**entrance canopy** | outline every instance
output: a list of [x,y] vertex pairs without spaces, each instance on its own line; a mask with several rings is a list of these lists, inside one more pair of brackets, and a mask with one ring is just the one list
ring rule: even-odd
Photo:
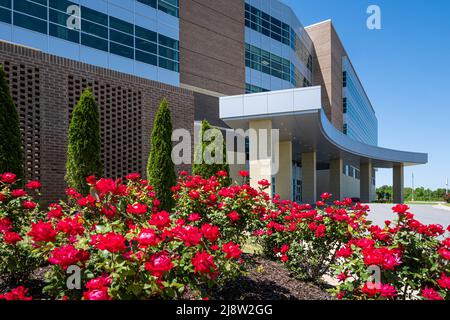
[[342,159],[348,164],[358,166],[362,163],[370,162],[373,167],[382,168],[392,168],[398,165],[403,165],[407,166],[427,163],[428,155],[424,153],[409,152],[383,148],[359,142],[350,138],[335,128],[327,118],[321,104],[321,86],[311,87],[242,95],[224,97],[220,98],[220,118],[230,127],[236,129],[248,129],[250,121],[259,120],[272,120],[272,129],[279,129],[280,141],[292,141],[292,154],[294,159],[299,159],[302,153],[316,152],[318,163],[327,163],[335,159]]

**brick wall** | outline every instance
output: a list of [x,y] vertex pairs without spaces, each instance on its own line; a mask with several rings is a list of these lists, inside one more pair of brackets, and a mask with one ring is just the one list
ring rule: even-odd
[[244,33],[245,19],[244,0],[180,0],[180,80],[182,84],[194,89],[199,88],[220,95],[232,95],[245,93],[245,44]]
[[[62,196],[66,187],[64,180],[68,130],[70,113],[84,88],[91,87],[99,105],[101,116],[102,155],[105,176],[117,178],[131,172],[139,172],[144,176],[146,169],[146,164],[150,148],[150,137],[155,113],[163,97],[167,97],[172,113],[173,128],[186,128],[193,134],[194,112],[194,97],[191,91],[122,73],[47,54],[31,49],[0,41],[0,63],[4,65],[13,98],[18,108],[26,160],[26,176],[27,180],[38,179],[42,182],[43,201],[47,202],[55,200]],[[186,165],[176,169],[189,169]]]

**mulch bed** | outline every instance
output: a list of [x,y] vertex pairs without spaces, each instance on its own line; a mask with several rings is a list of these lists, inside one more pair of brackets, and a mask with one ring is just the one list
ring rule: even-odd
[[[333,299],[324,289],[314,284],[294,279],[291,273],[280,263],[264,259],[260,257],[253,258],[247,257],[251,260],[247,275],[240,277],[236,280],[227,284],[219,290],[217,289],[211,292],[206,293],[209,298],[215,300],[328,300]],[[21,284],[30,289],[30,293],[35,300],[44,299],[49,299],[41,292],[44,286],[43,275],[49,267],[36,270],[28,281]],[[12,289],[0,278],[0,293]]]
[[333,298],[325,290],[317,285],[294,279],[291,273],[280,263],[260,258],[255,258],[253,265],[249,269],[248,276],[243,276],[232,282],[226,285],[220,290],[210,293],[209,297],[212,299],[223,300],[330,300]]

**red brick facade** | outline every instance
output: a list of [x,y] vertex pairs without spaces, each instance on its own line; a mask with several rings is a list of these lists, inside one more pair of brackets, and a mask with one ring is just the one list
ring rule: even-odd
[[101,117],[102,155],[105,176],[117,178],[131,172],[139,172],[144,175],[150,147],[150,137],[155,113],[163,97],[167,97],[172,113],[173,128],[185,128],[193,133],[194,113],[194,97],[191,91],[122,73],[47,54],[42,52],[0,41],[0,62],[4,67],[9,80],[12,95],[19,112],[26,162],[26,179],[39,179],[43,185],[43,201],[52,201],[62,196],[66,186],[64,180],[68,130],[70,113],[84,88],[88,87],[92,88],[100,109]]

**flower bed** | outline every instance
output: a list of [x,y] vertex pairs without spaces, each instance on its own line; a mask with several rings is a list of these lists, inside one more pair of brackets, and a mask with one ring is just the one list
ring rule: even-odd
[[[18,287],[0,295],[0,299],[31,299],[26,289],[20,286],[30,273],[38,267],[47,266],[45,294],[54,299],[108,300],[113,299],[155,299],[204,298],[208,288],[216,288],[242,276],[248,267],[241,251],[250,238],[261,244],[267,257],[284,264],[296,278],[316,282],[325,274],[336,276],[341,283],[329,292],[340,299],[448,299],[450,284],[450,240],[444,228],[438,225],[426,226],[417,221],[404,205],[395,206],[398,219],[393,222],[387,221],[382,229],[366,220],[368,207],[353,203],[350,199],[328,203],[331,195],[325,193],[314,207],[270,198],[264,191],[268,184],[265,180],[260,181],[258,191],[247,184],[225,186],[226,172],[219,172],[209,180],[182,172],[177,185],[172,190],[176,205],[170,213],[159,209],[159,202],[152,187],[136,173],[128,175],[125,181],[91,177],[86,179],[91,191],[86,197],[73,189],[67,189],[67,200],[50,205],[48,210],[41,210],[31,196],[41,188],[38,182],[29,182],[24,190],[15,188],[15,175],[8,173],[1,175],[0,194],[0,274]],[[372,270],[379,270],[379,278],[372,279]]]

